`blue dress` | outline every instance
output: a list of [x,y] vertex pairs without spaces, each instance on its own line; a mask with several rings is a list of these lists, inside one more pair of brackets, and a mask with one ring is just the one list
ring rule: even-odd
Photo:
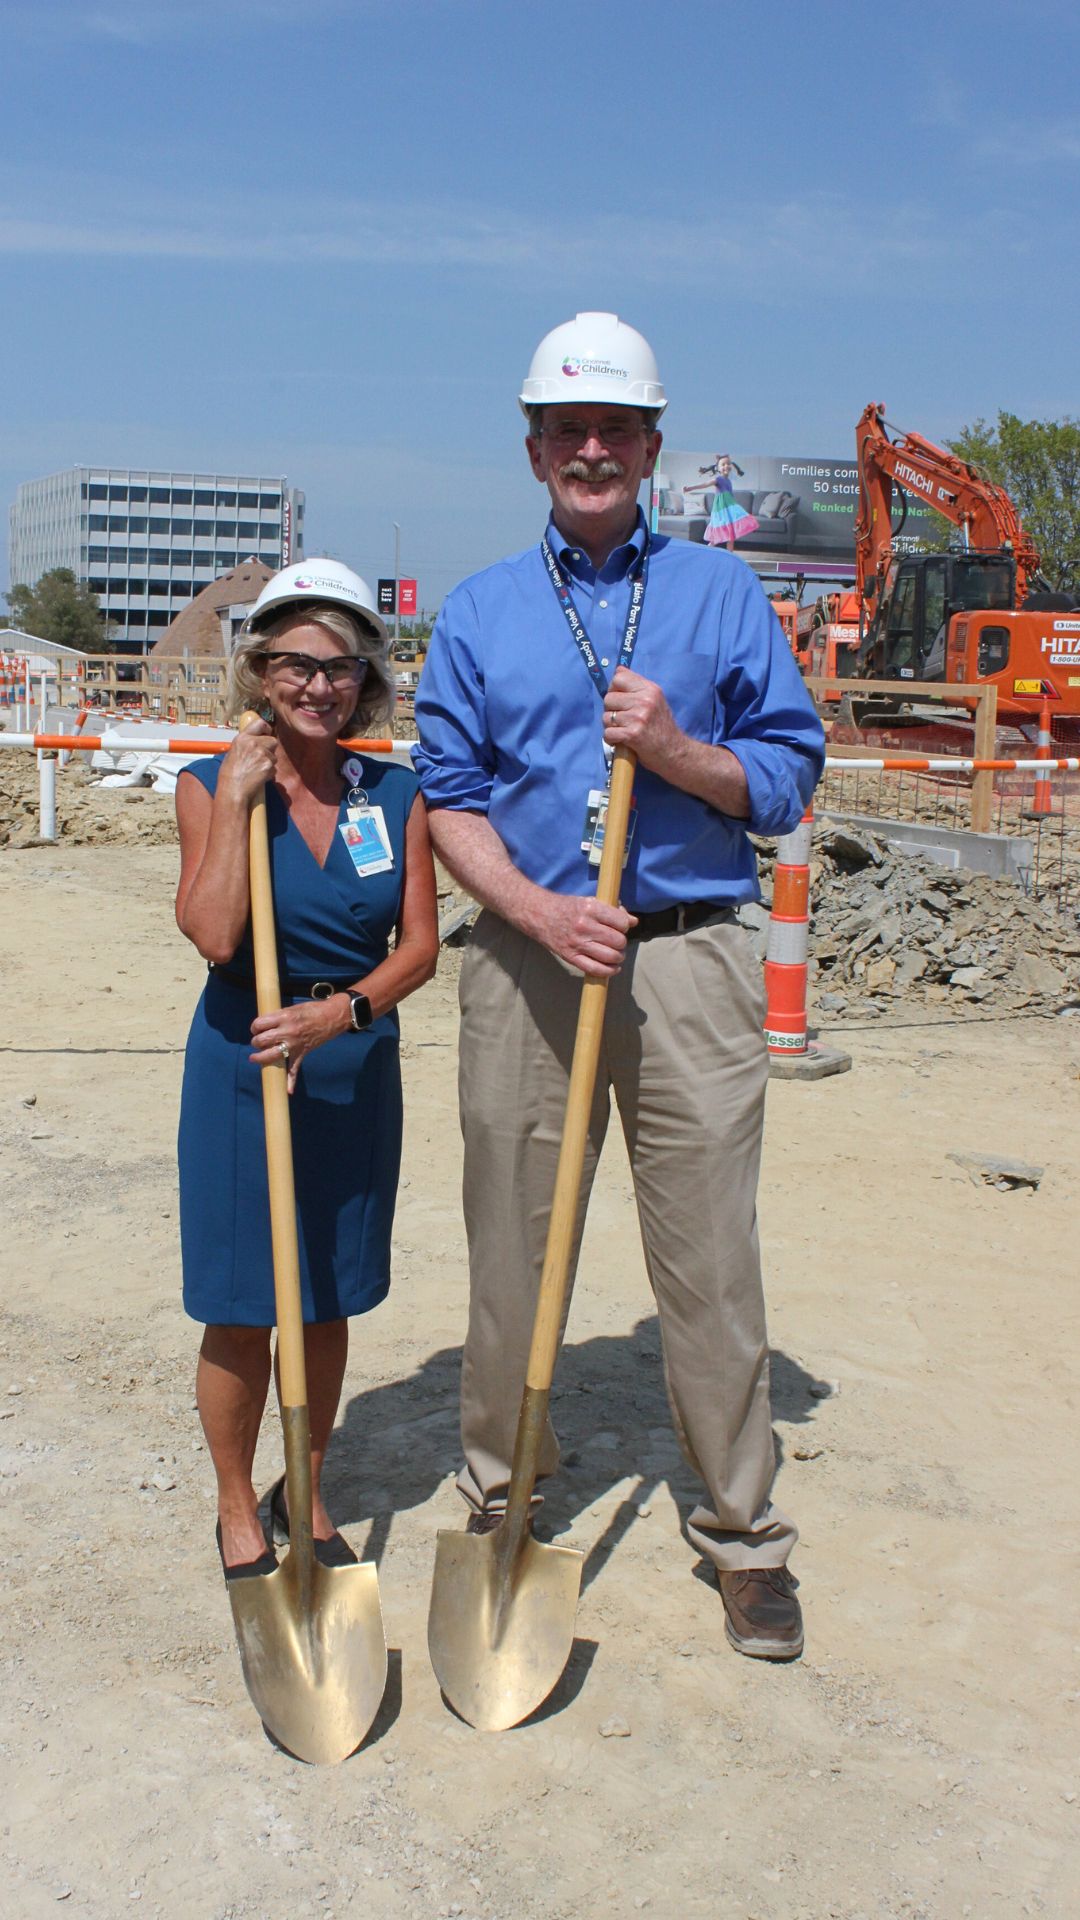
[[[326,1321],[369,1310],[386,1295],[390,1281],[390,1243],[400,1163],[402,1114],[397,1012],[392,1010],[363,1034],[346,1033],[305,1054],[290,1102],[304,1322]],[[260,1070],[249,1061],[256,993],[210,974],[194,1015],[187,1043],[179,1131],[180,1218],[185,1310],[203,1323],[268,1326],[276,1322]],[[383,959],[400,909],[406,820],[419,787],[415,774],[395,763],[364,760],[362,783],[369,802],[382,808],[394,860],[393,871],[360,878],[338,830],[321,869],[273,784],[267,788],[267,812],[279,960],[283,975],[299,982],[361,980]],[[215,792],[220,762],[190,764],[182,772]],[[249,925],[229,967],[250,975],[254,967]],[[347,794],[344,785],[339,824],[344,823]],[[286,1005],[304,996],[283,994]]]

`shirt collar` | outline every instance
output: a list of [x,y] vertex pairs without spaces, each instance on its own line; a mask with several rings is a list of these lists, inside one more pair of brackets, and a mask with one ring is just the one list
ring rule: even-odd
[[[610,579],[624,578],[643,556],[647,535],[647,525],[640,505],[637,510],[637,522],[629,540],[614,549],[601,571]],[[556,558],[567,571],[580,577],[591,579],[596,576],[596,571],[584,550],[573,547],[560,531],[553,517],[549,516],[546,532],[547,539]]]

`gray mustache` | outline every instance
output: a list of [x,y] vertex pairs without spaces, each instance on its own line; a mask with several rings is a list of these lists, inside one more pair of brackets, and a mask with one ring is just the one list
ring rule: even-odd
[[560,479],[576,479],[587,482],[600,482],[613,478],[622,477],[624,470],[620,463],[610,458],[593,463],[578,459],[570,461],[560,469]]

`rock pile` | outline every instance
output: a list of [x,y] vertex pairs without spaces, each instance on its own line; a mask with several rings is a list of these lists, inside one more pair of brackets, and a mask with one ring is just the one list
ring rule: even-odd
[[[69,846],[116,844],[168,845],[176,840],[173,800],[146,789],[106,789],[97,784],[101,776],[89,768],[86,755],[74,755],[66,768],[57,772],[57,820],[60,845]],[[38,837],[38,773],[35,755],[29,751],[0,749],[0,848],[11,849],[35,845]]]
[[[816,829],[811,870],[809,1006],[824,1015],[885,1015],[903,1005],[954,1013],[1038,1011],[1054,1014],[1071,1005],[1080,1009],[1080,928],[1075,911],[1063,913],[1053,901],[1028,897],[1014,880],[941,867],[924,855],[905,853],[866,831],[822,824]],[[764,897],[770,899],[775,846],[759,847]],[[761,941],[763,915],[750,914]]]

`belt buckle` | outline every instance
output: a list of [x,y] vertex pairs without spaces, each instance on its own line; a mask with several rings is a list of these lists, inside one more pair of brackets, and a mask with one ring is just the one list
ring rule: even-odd
[[324,1000],[333,996],[335,990],[332,984],[326,981],[316,981],[312,985],[309,997],[314,1000]]

